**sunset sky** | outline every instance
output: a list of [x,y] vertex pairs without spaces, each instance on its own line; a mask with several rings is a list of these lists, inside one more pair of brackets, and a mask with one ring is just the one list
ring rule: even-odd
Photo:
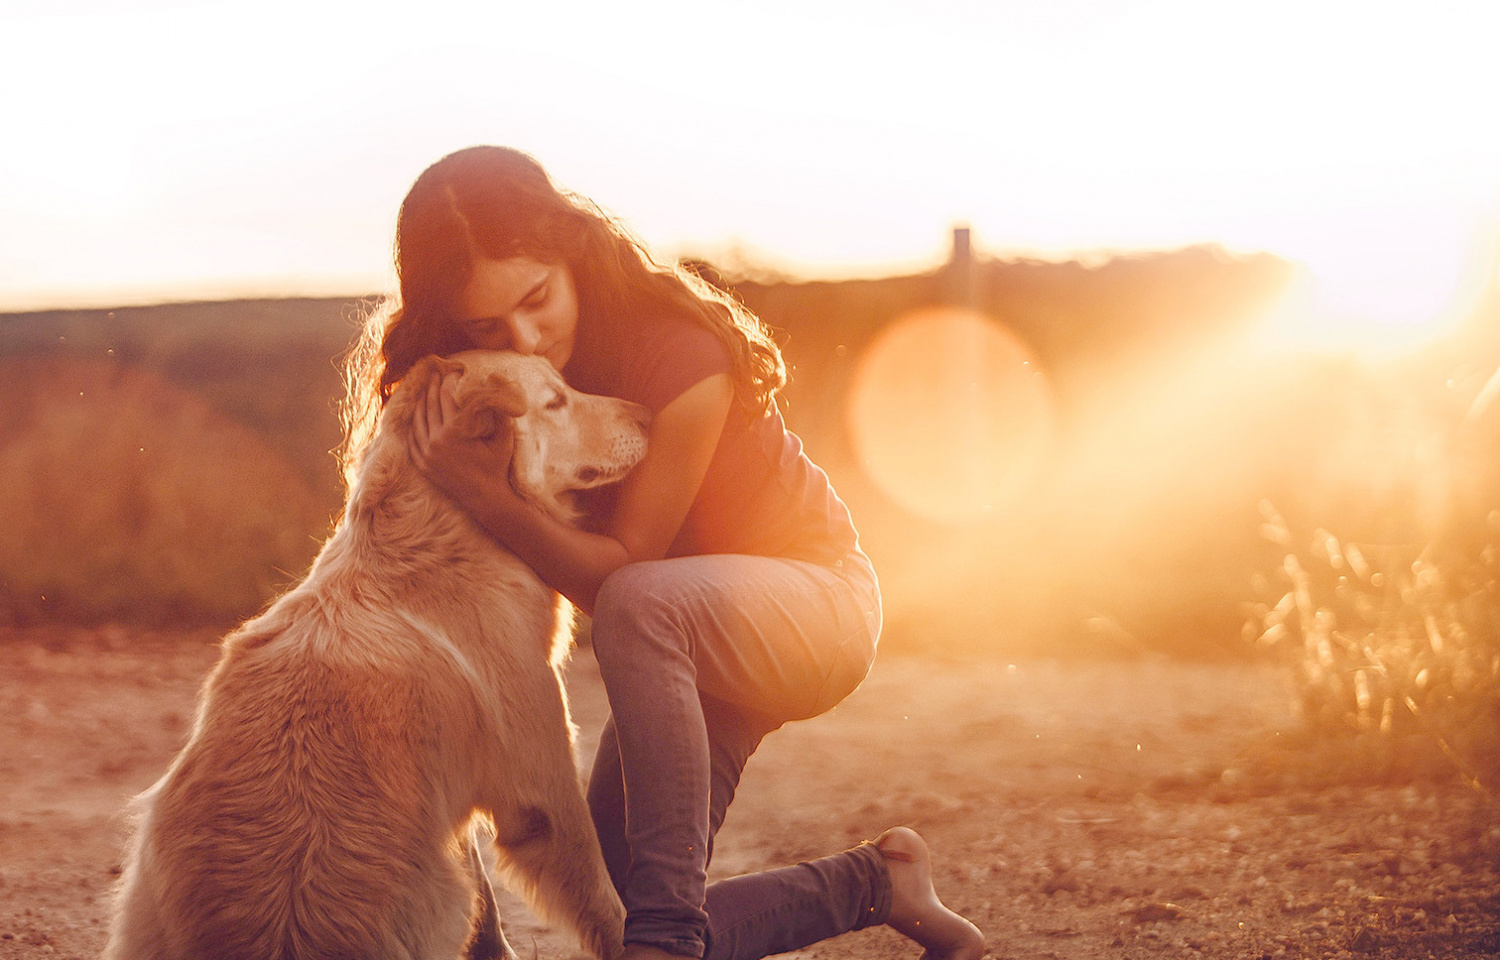
[[1321,312],[1383,329],[1450,313],[1465,289],[1494,276],[1500,205],[1500,72],[1495,65],[1500,3],[1183,0],[924,3],[837,2],[453,3],[20,0],[0,12],[0,310],[249,295],[352,294],[386,290],[394,211],[415,174],[447,151],[478,142],[506,143],[533,152],[563,184],[595,198],[663,253],[740,257],[802,275],[832,277],[931,267],[945,256],[951,226],[967,222],[982,254],[1063,256],[1214,241],[1236,251],[1269,250],[1306,263],[1319,283]]

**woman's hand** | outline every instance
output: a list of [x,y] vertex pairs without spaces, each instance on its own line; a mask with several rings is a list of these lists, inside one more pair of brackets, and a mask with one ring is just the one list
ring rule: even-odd
[[666,405],[653,419],[645,457],[624,480],[610,529],[602,534],[572,527],[530,506],[511,489],[508,478],[514,442],[512,421],[502,416],[492,437],[477,437],[453,397],[454,383],[444,379],[431,383],[412,425],[411,458],[438,488],[453,499],[493,536],[523,560],[547,583],[586,613],[591,613],[599,587],[609,574],[627,563],[664,557],[700,487],[732,403],[733,385],[727,373],[709,376]]
[[508,479],[514,446],[513,421],[500,415],[484,423],[494,423],[495,429],[488,435],[475,435],[475,419],[460,417],[455,395],[458,374],[432,378],[413,419],[409,448],[412,461],[437,488],[471,513],[481,504],[492,507],[521,502],[510,486]]

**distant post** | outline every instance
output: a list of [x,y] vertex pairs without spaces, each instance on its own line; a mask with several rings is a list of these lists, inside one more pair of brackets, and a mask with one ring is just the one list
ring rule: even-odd
[[952,233],[952,249],[950,259],[946,269],[947,277],[947,300],[952,305],[977,310],[977,298],[971,242],[971,232],[969,226],[954,226]]

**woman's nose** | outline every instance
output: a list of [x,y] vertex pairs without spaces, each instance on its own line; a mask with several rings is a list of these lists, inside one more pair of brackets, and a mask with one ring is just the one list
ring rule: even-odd
[[535,353],[540,342],[540,336],[538,325],[532,321],[520,319],[513,319],[510,323],[510,347],[516,352],[526,355],[531,355]]

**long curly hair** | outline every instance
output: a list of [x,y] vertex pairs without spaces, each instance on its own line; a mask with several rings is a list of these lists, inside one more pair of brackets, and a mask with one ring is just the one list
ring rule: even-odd
[[629,322],[634,317],[681,316],[714,331],[730,352],[738,397],[754,408],[767,411],[786,382],[786,368],[778,346],[763,322],[742,304],[679,263],[660,265],[640,242],[590,200],[557,187],[539,163],[521,151],[497,146],[473,146],[445,156],[419,175],[400,207],[394,250],[399,293],[385,298],[367,315],[343,366],[346,395],[340,411],[346,438],[339,454],[348,480],[395,386],[424,355],[453,353],[471,346],[453,316],[453,307],[471,277],[474,260],[526,256],[544,264],[567,264],[577,287],[580,327],[598,322]]

